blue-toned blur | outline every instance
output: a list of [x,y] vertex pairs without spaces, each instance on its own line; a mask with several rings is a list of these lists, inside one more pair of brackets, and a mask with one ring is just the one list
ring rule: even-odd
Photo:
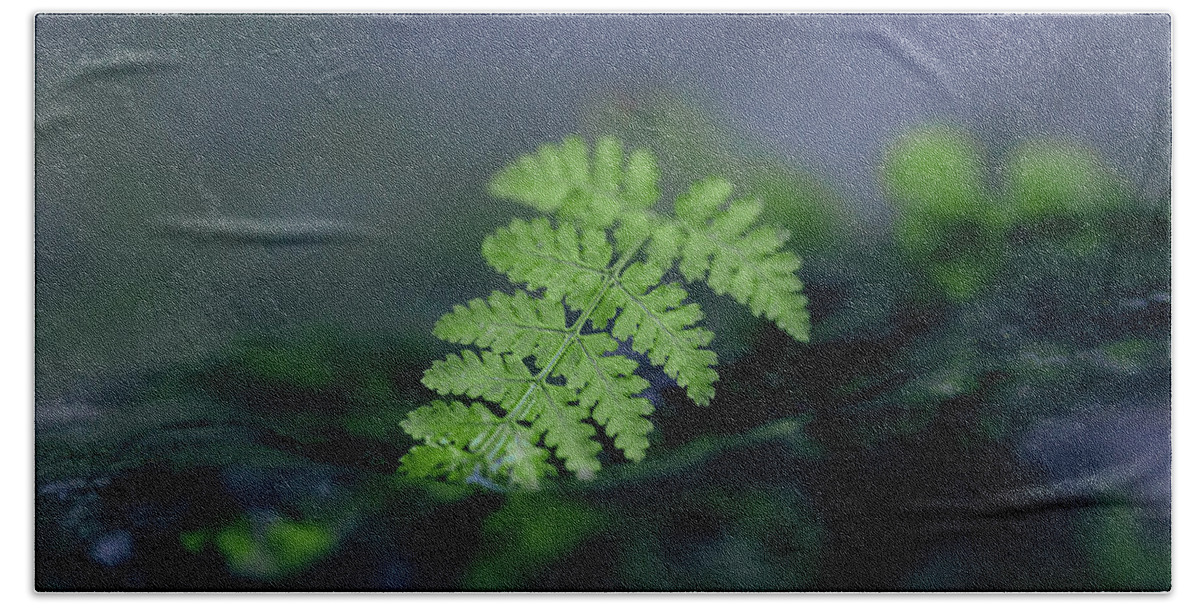
[[[46,590],[1167,590],[1171,584],[1171,156],[1170,17],[1163,15],[957,15],[271,16],[42,15],[36,19],[36,588]],[[480,255],[487,236],[534,211],[488,192],[493,175],[522,156],[576,133],[590,146],[609,135],[656,158],[661,217],[692,183],[713,175],[735,184],[734,197],[761,200],[762,220],[785,228],[811,319],[810,341],[802,343],[730,297],[687,282],[717,357],[715,396],[701,408],[634,336],[610,354],[633,358],[653,410],[644,458],[631,462],[595,416],[598,472],[577,476],[552,459],[536,488],[511,486],[482,469],[460,478],[408,475],[398,464],[421,440],[402,428],[410,412],[445,398],[421,383],[431,363],[463,349],[434,337],[434,323],[461,303],[516,289]],[[666,268],[663,282],[690,280],[686,269]],[[573,388],[546,373],[548,391]]]

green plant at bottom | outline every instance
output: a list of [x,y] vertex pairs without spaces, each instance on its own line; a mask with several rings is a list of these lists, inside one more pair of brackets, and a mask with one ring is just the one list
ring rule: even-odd
[[294,574],[301,571],[333,551],[337,543],[336,535],[327,525],[310,521],[275,520],[264,523],[242,518],[216,531],[204,530],[184,531],[179,538],[181,546],[190,553],[201,553],[210,542],[225,560],[230,571],[237,575],[260,579],[274,579]]
[[532,220],[516,219],[484,240],[481,253],[489,264],[524,289],[470,301],[439,319],[433,333],[442,340],[477,347],[435,362],[423,375],[423,383],[440,394],[465,396],[474,402],[438,401],[412,411],[401,426],[421,442],[402,457],[400,471],[406,475],[533,487],[541,477],[557,472],[552,457],[580,478],[590,478],[601,468],[595,428],[600,425],[628,460],[642,460],[649,445],[651,402],[640,395],[650,383],[637,374],[638,361],[620,352],[621,341],[662,369],[699,405],[707,405],[715,394],[717,357],[708,347],[713,335],[699,324],[704,315],[676,277],[729,296],[802,342],[808,339],[809,317],[799,277],[800,258],[785,249],[786,231],[760,221],[763,205],[755,199],[732,199],[734,185],[713,176],[697,182],[675,200],[671,214],[654,208],[659,199],[657,160],[644,148],[627,154],[615,137],[600,138],[592,151],[580,137],[569,137],[558,145],[546,145],[501,170],[490,183],[491,194],[527,205],[546,215]]

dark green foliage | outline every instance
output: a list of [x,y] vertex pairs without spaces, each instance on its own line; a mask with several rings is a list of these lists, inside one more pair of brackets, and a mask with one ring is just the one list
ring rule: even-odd
[[1088,565],[1094,576],[1094,583],[1097,589],[1109,591],[1148,591],[1169,590],[1171,586],[1171,552],[1169,539],[1154,539],[1143,529],[1135,507],[1122,505],[1096,510],[1078,524],[1076,532],[1084,549]]
[[563,557],[606,523],[609,518],[603,513],[578,502],[545,493],[523,493],[512,496],[500,510],[489,516],[483,523],[485,548],[480,557],[470,567],[463,582],[465,589],[488,590],[505,590],[520,589],[532,576]]
[[[38,585],[66,588],[194,584],[205,589],[457,589],[598,590],[867,589],[1159,589],[1169,586],[1169,540],[1138,504],[1001,503],[1015,489],[1053,490],[1017,464],[1011,445],[1033,426],[1099,402],[1117,409],[1167,402],[1170,370],[1170,208],[1168,200],[1137,200],[1083,147],[1043,141],[990,152],[961,131],[926,129],[893,148],[925,142],[927,164],[910,160],[896,218],[915,227],[862,233],[782,244],[773,225],[789,223],[789,193],[805,195],[803,173],[768,161],[741,168],[730,154],[705,167],[710,141],[691,150],[667,129],[645,135],[661,158],[692,159],[652,184],[646,154],[624,175],[633,157],[603,138],[592,151],[574,138],[512,165],[491,187],[539,212],[508,223],[485,239],[484,260],[521,286],[465,301],[433,326],[434,336],[460,346],[421,376],[433,354],[346,338],[338,327],[242,338],[209,362],[83,396],[76,410],[38,403]],[[768,305],[757,320],[749,310],[795,280],[785,246],[807,254],[805,292],[813,298],[812,343],[801,346]],[[131,530],[136,563],[110,568],[88,553],[113,530]],[[721,302],[746,316],[744,354],[729,357],[714,344],[737,324],[710,318]],[[682,176],[705,175],[729,161],[731,175],[762,207],[733,195],[723,180],[683,181]],[[652,406],[647,362],[661,366],[683,387],[658,390]],[[499,428],[509,443],[472,451],[474,441]],[[982,269],[959,281],[934,260]],[[966,239],[970,226],[994,226],[987,239]],[[55,420],[70,411],[91,417],[78,425]],[[543,491],[498,493],[507,483]],[[565,468],[583,479],[546,479]],[[486,456],[508,452],[494,473]],[[430,385],[448,396],[429,404]],[[391,475],[404,453],[405,475]],[[661,201],[659,191],[683,193]]]

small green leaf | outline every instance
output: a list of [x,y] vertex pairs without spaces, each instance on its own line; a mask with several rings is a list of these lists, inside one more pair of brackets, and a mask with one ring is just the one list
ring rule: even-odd
[[575,398],[575,392],[567,388],[554,385],[543,384],[538,386],[533,398],[535,405],[532,428],[536,434],[541,434],[545,445],[554,450],[555,456],[563,460],[566,469],[583,477],[591,476],[601,468],[596,456],[601,450],[600,444],[593,439],[595,428],[583,421],[591,414],[586,407],[568,404]]
[[810,324],[806,297],[802,295],[803,284],[796,275],[801,265],[800,258],[784,248],[787,236],[783,230],[771,225],[756,225],[763,209],[757,200],[737,200],[725,206],[725,202],[732,192],[732,186],[723,180],[711,178],[694,185],[675,205],[683,221],[677,232],[662,230],[656,233],[652,249],[660,258],[678,247],[680,271],[688,281],[705,281],[716,294],[728,295],[749,308],[753,314],[769,319],[798,341],[808,341]]
[[623,152],[621,144],[615,137],[603,137],[597,141],[595,152],[593,172],[593,184],[597,192],[609,194],[614,194],[618,191],[621,172],[621,167]]
[[[658,285],[662,274],[651,266],[635,263],[628,268],[605,298],[609,305],[607,310],[620,309],[611,332],[619,340],[632,339],[631,346],[636,351],[647,355],[652,363],[659,366],[682,387],[686,389],[690,398],[700,405],[707,405],[715,394],[714,384],[718,375],[712,368],[718,362],[715,353],[705,347],[711,342],[713,335],[708,330],[695,326],[704,317],[696,303],[682,304],[687,294],[679,284]],[[607,323],[607,319],[593,317],[593,323]]]
[[434,364],[423,376],[422,381],[427,387],[443,395],[459,394],[474,398],[480,398],[499,403],[515,403],[525,391],[533,376],[521,360],[511,355],[501,355],[491,351],[484,351],[479,354],[466,349],[459,355],[450,355]]
[[727,181],[719,178],[711,177],[694,183],[687,193],[679,197],[675,204],[676,215],[685,222],[694,225],[703,225],[711,218],[732,194],[734,189],[733,185]]
[[634,373],[637,367],[636,362],[624,356],[604,353],[616,350],[618,343],[605,332],[580,336],[567,350],[560,368],[570,387],[579,390],[578,399],[580,406],[592,411],[592,415],[596,422],[603,426],[618,448],[631,460],[640,460],[649,446],[647,435],[653,427],[647,418],[654,410],[648,398],[634,396],[649,388],[649,382]]
[[452,312],[443,316],[434,327],[434,335],[443,340],[483,348],[492,348],[495,352],[510,353],[519,358],[535,356],[540,366],[546,365],[567,334],[564,309],[560,301],[534,298],[522,290],[511,295],[495,292],[486,300],[472,299],[467,306],[456,306]]
[[608,229],[629,210],[649,208],[658,198],[657,184],[658,172],[654,156],[648,150],[637,150],[630,154],[626,166],[622,169],[623,150],[619,141],[608,136],[597,141],[594,160],[589,162],[587,144],[579,136],[570,136],[559,145],[542,145],[535,155],[525,155],[496,174],[489,187],[494,196],[526,204],[544,213],[555,214],[586,228]]

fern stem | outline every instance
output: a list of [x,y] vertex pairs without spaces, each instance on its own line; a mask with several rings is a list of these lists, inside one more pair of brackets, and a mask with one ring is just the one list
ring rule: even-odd
[[[771,443],[780,443],[798,458],[817,460],[822,454],[821,448],[805,432],[805,426],[813,419],[809,413],[797,416],[777,419],[750,430],[735,434],[700,437],[654,461],[648,461],[618,465],[612,469],[611,473],[587,484],[586,491],[601,492],[632,484],[649,482],[666,478],[675,478],[690,471],[700,470],[703,464],[725,452],[756,447]],[[568,483],[558,487],[577,487]]]
[[[645,244],[650,239],[646,238],[638,245],[628,251],[612,266],[604,282],[589,303],[565,334],[564,340],[547,364],[532,381],[520,400],[503,416],[500,423],[487,432],[486,438],[475,448],[470,448],[479,453],[488,451],[488,460],[495,460],[507,441],[499,435],[502,428],[515,426],[524,412],[522,408],[537,389],[548,378],[571,343],[579,338],[584,325],[605,295],[618,281],[619,277],[633,257]],[[475,444],[483,435],[472,440],[471,445]]]
[[[503,445],[504,439],[498,436],[501,428],[513,426],[520,417],[524,415],[522,408],[537,389],[548,377],[569,346],[579,335],[582,330],[583,325],[612,285],[615,279],[615,275],[610,275],[584,311],[580,315],[569,329],[563,342],[547,364],[531,382],[522,397],[505,415],[501,420],[501,424],[488,431],[487,437],[479,447],[479,451],[488,450],[498,439]],[[495,460],[491,455],[500,451],[498,446],[489,453],[489,459]]]

